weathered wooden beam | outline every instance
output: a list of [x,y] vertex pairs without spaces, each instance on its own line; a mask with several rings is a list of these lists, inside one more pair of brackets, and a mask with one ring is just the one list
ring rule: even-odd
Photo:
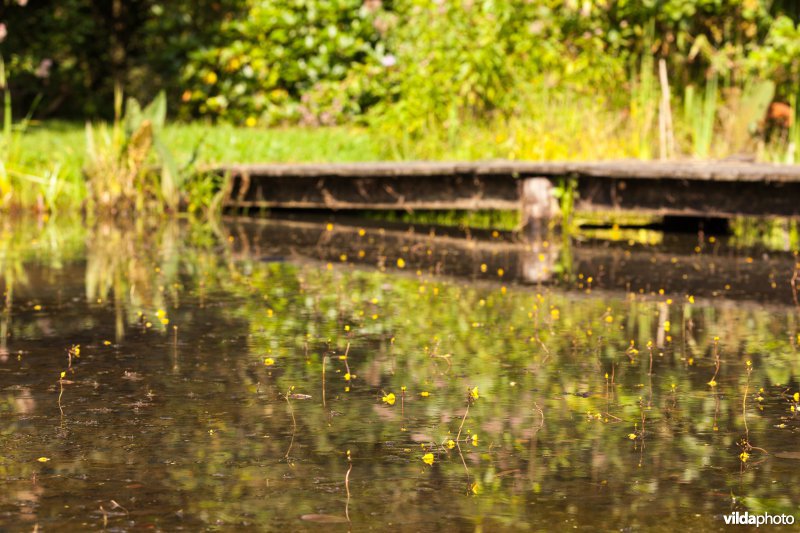
[[781,165],[732,161],[652,161],[622,160],[598,162],[572,162],[481,161],[475,162],[433,162],[419,161],[311,164],[236,164],[217,166],[213,170],[236,176],[247,174],[252,178],[271,177],[295,178],[300,177],[376,178],[391,177],[412,177],[435,178],[446,176],[507,175],[513,177],[539,176],[544,177],[576,176],[639,179],[663,179],[712,181],[757,182],[800,182],[800,165]]
[[224,204],[229,207],[352,210],[473,210],[486,209],[509,210],[521,209],[526,227],[542,227],[542,222],[559,214],[550,183],[568,178],[577,184],[577,211],[633,211],[666,215],[723,217],[740,215],[800,217],[800,167],[736,162],[656,162],[622,161],[591,163],[546,163],[507,161],[463,162],[397,162],[322,164],[229,165],[216,169],[230,176]]
[[578,177],[577,182],[577,199],[575,207],[576,211],[623,211],[676,216],[712,217],[753,216],[777,216],[800,217],[800,182],[706,181],[683,179],[654,179],[648,180],[589,177]]
[[510,175],[444,175],[432,180],[416,177],[354,177],[340,178],[328,176],[296,176],[292,178],[261,175],[258,179],[249,174],[241,174],[239,179],[233,181],[226,205],[234,207],[299,208],[343,210],[361,209],[392,210],[413,210],[417,209],[444,210],[454,209],[473,210],[485,209],[508,210],[518,209],[517,181]]

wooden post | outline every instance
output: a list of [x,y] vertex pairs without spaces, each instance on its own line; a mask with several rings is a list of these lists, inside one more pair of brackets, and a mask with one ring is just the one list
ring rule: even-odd
[[520,185],[521,213],[521,223],[523,234],[531,236],[540,236],[547,231],[549,221],[554,218],[560,216],[560,208],[557,200],[553,194],[553,185],[548,178],[540,177],[524,178]]

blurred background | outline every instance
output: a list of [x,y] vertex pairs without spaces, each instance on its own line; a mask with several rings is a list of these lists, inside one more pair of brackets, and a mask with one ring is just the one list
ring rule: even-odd
[[[198,161],[309,161],[500,158],[538,160],[637,158],[737,158],[785,163],[796,163],[799,132],[795,118],[800,81],[800,5],[790,0],[537,0],[310,0],[88,1],[5,0],[0,8],[0,52],[5,62],[6,102],[35,146],[48,148],[47,154],[12,151],[25,173],[47,181],[57,159],[59,181],[85,165],[83,122],[121,118],[123,95],[145,105],[164,91],[168,122],[163,138],[179,163],[196,162],[191,156],[205,138]],[[82,179],[66,178],[81,198]]]

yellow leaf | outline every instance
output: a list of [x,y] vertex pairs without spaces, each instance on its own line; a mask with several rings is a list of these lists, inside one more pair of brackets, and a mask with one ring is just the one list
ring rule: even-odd
[[429,465],[433,465],[434,461],[434,456],[432,453],[428,453],[422,456],[423,463],[424,462]]

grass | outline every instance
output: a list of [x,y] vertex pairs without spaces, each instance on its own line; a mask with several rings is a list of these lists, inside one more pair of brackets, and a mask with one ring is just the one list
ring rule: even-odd
[[[375,120],[371,126],[344,126],[321,128],[288,127],[267,129],[205,123],[167,123],[156,133],[160,150],[154,150],[148,160],[151,166],[163,164],[165,153],[173,169],[182,169],[179,181],[190,206],[208,205],[219,182],[184,174],[188,163],[193,162],[198,169],[222,162],[346,162],[388,160],[450,160],[517,159],[537,161],[630,159],[648,159],[658,153],[658,131],[653,125],[657,116],[655,81],[642,76],[643,83],[632,76],[629,107],[613,106],[605,94],[590,95],[532,88],[513,112],[480,119],[455,118],[446,125],[433,125],[411,135],[402,123]],[[75,209],[86,205],[91,212],[90,190],[83,175],[94,166],[88,154],[84,123],[56,121],[43,122],[29,121],[23,133],[15,137],[14,164],[25,169],[32,178],[18,182],[10,197],[0,199],[0,209],[15,205],[22,208],[39,207],[49,211]],[[686,113],[676,113],[677,157],[713,156],[722,157],[743,146],[742,135],[751,135],[752,120],[721,119],[740,116],[727,100],[716,103],[716,87],[712,83],[697,90],[706,97],[687,96]],[[786,137],[757,151],[762,160],[788,161]],[[750,93],[760,95],[754,88],[738,100],[751,102]],[[477,224],[493,223],[482,218]],[[151,195],[167,194],[153,190]]]

